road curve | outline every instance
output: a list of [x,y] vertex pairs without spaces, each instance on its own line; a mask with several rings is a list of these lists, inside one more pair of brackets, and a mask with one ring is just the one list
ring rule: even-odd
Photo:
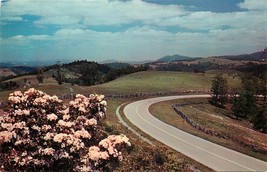
[[207,166],[216,171],[267,171],[267,163],[263,161],[257,159],[240,153],[205,140],[185,132],[169,125],[161,121],[154,117],[148,110],[149,106],[155,103],[170,100],[185,98],[191,98],[210,97],[210,95],[185,95],[181,96],[175,96],[161,97],[142,100],[131,103],[127,105],[124,109],[124,113],[127,118],[135,125],[143,131],[159,141],[170,147],[203,164]]

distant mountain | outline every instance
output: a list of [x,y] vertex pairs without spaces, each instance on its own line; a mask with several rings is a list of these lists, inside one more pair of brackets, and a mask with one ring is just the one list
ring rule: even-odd
[[108,60],[101,61],[98,63],[103,64],[116,63],[120,61],[113,59],[106,59]]
[[233,56],[229,55],[231,56],[219,56],[219,58],[222,58],[232,60],[241,60],[256,61],[263,61],[261,62],[267,61],[267,49],[266,47],[263,51],[257,52],[250,54],[237,55]]
[[13,66],[16,66],[16,64],[11,62],[1,62],[0,65],[1,68],[5,68]]
[[143,61],[124,61],[124,63],[128,63],[132,65],[136,64],[139,65],[146,64],[147,63],[154,62],[151,60],[145,60]]
[[124,68],[132,65],[129,65],[131,64],[118,62],[114,62],[112,63],[108,63],[104,64],[111,68],[115,69]]
[[168,55],[161,58],[156,61],[157,62],[169,62],[176,61],[189,60],[194,59],[192,57],[184,56],[177,54],[175,55],[171,55],[173,56]]

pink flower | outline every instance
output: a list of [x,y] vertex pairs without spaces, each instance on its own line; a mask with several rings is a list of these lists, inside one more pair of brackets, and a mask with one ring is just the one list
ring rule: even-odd
[[50,140],[54,138],[55,134],[53,133],[48,133],[50,132],[46,133],[45,137],[43,138],[46,140]]
[[55,149],[51,148],[47,148],[43,150],[43,153],[46,155],[53,155],[55,151]]
[[39,97],[35,99],[33,103],[36,105],[41,104],[42,104],[46,103],[46,99],[41,98],[43,97]]
[[48,114],[47,117],[48,120],[51,121],[57,120],[58,116],[53,113],[52,114]]
[[13,124],[11,123],[3,123],[2,122],[1,127],[9,131],[12,131],[13,129]]
[[79,138],[85,138],[90,139],[91,137],[91,136],[86,130],[82,129],[82,130],[75,131],[74,133],[74,137]]
[[16,146],[21,144],[25,142],[22,140],[17,140],[15,143]]
[[75,125],[75,123],[73,122],[66,122],[62,120],[59,120],[58,123],[58,125],[66,127],[70,127],[69,128]]
[[85,121],[85,125],[89,126],[93,125],[97,125],[97,120],[93,118],[89,119],[88,121],[88,119]]
[[56,134],[53,139],[55,141],[53,142],[57,142],[61,143],[66,136],[67,138],[67,134],[59,133],[61,134]]
[[68,115],[69,113],[69,108],[64,109],[66,110],[64,110],[58,112],[64,115]]
[[87,112],[84,106],[83,105],[79,106],[79,109],[78,110],[85,113]]
[[95,98],[98,102],[99,102],[103,101],[105,97],[104,95],[97,95],[96,93]]
[[16,111],[15,109],[14,116],[20,116],[24,114],[23,110],[19,109],[17,110]]
[[22,110],[24,115],[28,116],[29,114],[30,116],[30,111],[28,110]]
[[102,152],[100,150],[97,146],[91,146],[89,149],[89,154],[88,152],[89,159],[90,159],[94,161],[98,161],[99,159],[103,159],[105,160],[109,158],[109,156],[107,152],[106,151]]
[[79,171],[84,172],[92,171],[91,167],[89,166],[84,165],[78,169]]
[[40,131],[41,129],[39,126],[35,125],[31,127],[31,128],[35,130]]
[[14,96],[21,96],[19,97],[23,96],[22,92],[20,91],[16,91],[12,93],[9,95]]
[[26,125],[27,124],[23,121],[24,122],[19,122],[14,124],[13,127],[13,129],[17,128],[18,129],[23,129]]
[[100,104],[106,107],[107,106],[107,102],[104,100],[100,102]]
[[68,120],[70,117],[70,115],[63,115],[63,120]]
[[59,158],[70,158],[69,153],[65,152],[62,152],[59,156]]
[[50,129],[51,129],[53,128],[49,125],[44,125],[41,127],[42,131],[46,131]]
[[21,98],[19,97],[10,96],[8,100],[16,104],[21,102]]
[[6,142],[10,142],[12,138],[16,136],[16,133],[15,132],[3,131],[1,132],[0,133],[0,144]]
[[36,91],[34,88],[30,88],[29,90],[24,92],[24,97],[26,95],[30,96],[34,94]]

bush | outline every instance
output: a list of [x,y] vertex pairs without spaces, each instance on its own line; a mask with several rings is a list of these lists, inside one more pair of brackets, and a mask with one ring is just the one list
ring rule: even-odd
[[106,110],[107,103],[104,99],[104,95],[99,95],[93,94],[88,98],[80,94],[76,95],[76,99],[69,102],[69,106],[65,106],[57,96],[50,96],[40,91],[31,88],[23,93],[19,91],[12,93],[9,98],[10,104],[10,110],[0,116],[0,153],[1,171],[80,171],[111,170],[122,158],[122,152],[123,148],[130,144],[129,139],[124,135],[112,135],[108,136],[100,124],[100,120],[104,119]]

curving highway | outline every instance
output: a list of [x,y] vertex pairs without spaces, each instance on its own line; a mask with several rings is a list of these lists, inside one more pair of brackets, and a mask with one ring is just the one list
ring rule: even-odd
[[161,97],[142,100],[131,103],[127,105],[124,109],[124,113],[127,118],[135,125],[143,131],[159,141],[172,148],[197,161],[207,166],[216,171],[267,171],[267,163],[263,161],[257,159],[240,153],[205,140],[185,132],[169,125],[161,121],[154,117],[148,110],[149,106],[155,103],[170,100],[185,98],[191,98],[210,97],[210,95],[185,95],[181,96],[175,96]]

